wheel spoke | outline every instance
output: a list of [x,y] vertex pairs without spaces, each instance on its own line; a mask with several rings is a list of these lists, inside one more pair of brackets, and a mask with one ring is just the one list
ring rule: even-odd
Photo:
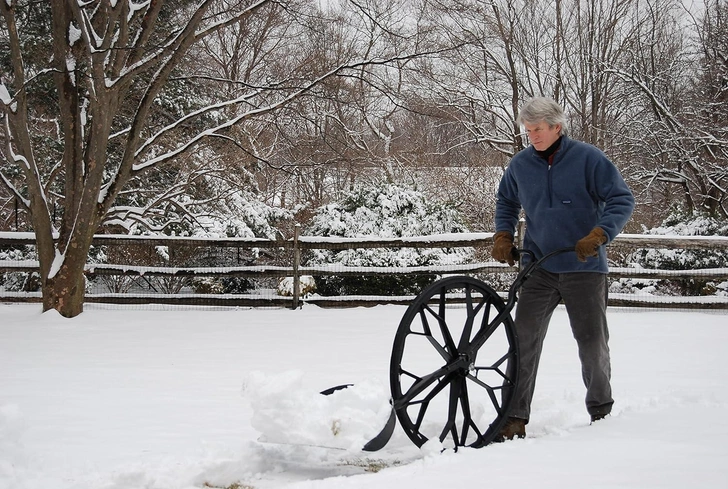
[[453,440],[455,447],[460,445],[457,429],[457,422],[458,406],[460,405],[463,386],[460,377],[452,380],[451,385],[450,383],[448,414],[447,419],[438,438],[441,442],[444,441],[449,432]]
[[457,355],[457,348],[447,324],[445,316],[446,306],[446,301],[447,289],[443,287],[440,292],[439,297],[439,313],[437,314],[438,322],[446,350],[453,356]]
[[404,373],[416,379],[412,385],[399,399],[395,400],[395,408],[397,408],[398,404],[405,405],[416,403],[412,401],[421,393],[434,383],[439,380],[434,389],[438,392],[444,388],[444,382],[439,379],[447,373],[447,368],[446,366],[420,378],[414,376],[408,372],[402,371]]
[[448,361],[450,360],[451,356],[448,352],[443,345],[442,345],[436,340],[432,334],[427,318],[426,311],[433,311],[425,306],[420,312],[419,318],[420,317],[424,333],[411,333],[414,334],[423,334],[438,353],[443,360]]

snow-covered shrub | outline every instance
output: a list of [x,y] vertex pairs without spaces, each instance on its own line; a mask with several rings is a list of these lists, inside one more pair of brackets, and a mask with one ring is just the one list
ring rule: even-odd
[[669,289],[669,284],[663,284],[660,288],[661,280],[645,279],[621,278],[610,283],[609,293],[636,294],[669,295],[676,295],[667,293]]
[[[89,250],[87,261],[88,264],[119,263],[123,264],[128,263],[139,264],[138,257],[134,254],[135,247],[107,246],[96,246],[92,245]],[[136,277],[120,275],[98,275],[92,274],[87,276],[85,287],[87,293],[91,293],[96,289],[100,287],[104,291],[112,293],[126,293],[130,291],[135,283]]]
[[[131,235],[156,236],[161,235],[200,238],[256,238],[277,239],[283,234],[278,227],[292,227],[293,213],[284,209],[266,204],[260,201],[255,193],[243,190],[220,192],[221,196],[215,199],[196,199],[189,195],[178,196],[178,206],[171,209],[163,215],[152,214],[141,221],[114,221],[116,233],[121,229]],[[92,247],[89,256],[89,263],[130,263],[141,266],[168,267],[231,267],[257,264],[261,262],[278,264],[278,250],[270,249],[264,254],[258,249],[252,248],[189,246],[157,246],[150,250],[148,245],[133,245]],[[133,277],[97,276],[92,279],[93,284],[99,285],[113,292],[126,292],[134,286],[144,286],[159,292],[176,293],[186,287],[191,287],[195,293],[217,293],[236,294],[245,293],[256,287],[252,279],[230,278],[147,277],[142,282]],[[217,183],[212,179],[205,183],[213,188]],[[178,214],[176,208],[184,209],[186,214]]]
[[723,297],[728,297],[728,281],[725,281],[717,284],[710,282],[711,285],[714,285],[716,290],[715,295],[717,295]]
[[[263,203],[253,193],[241,191],[228,195],[216,204],[216,212],[198,218],[199,226],[191,232],[192,237],[209,238],[238,237],[275,239],[281,236],[279,225],[287,226],[293,219],[293,215],[290,211]],[[193,263],[197,266],[236,266],[258,264],[262,262],[278,264],[276,250],[270,249],[264,255],[258,248],[248,249],[228,247],[211,250],[199,255]],[[197,282],[193,284],[198,293],[208,289],[210,293],[241,294],[246,293],[256,288],[256,281],[246,278],[233,277],[220,279],[211,279],[204,283]]]
[[[309,275],[304,275],[299,277],[299,291],[301,297],[308,297],[316,291],[316,283],[314,277]],[[293,277],[285,277],[279,281],[277,289],[278,295],[289,297],[293,296],[293,289],[294,281]]]
[[[344,196],[341,200],[319,208],[306,232],[307,235],[358,238],[367,237],[396,238],[448,233],[468,232],[467,227],[459,212],[451,203],[429,201],[421,192],[395,184],[380,183],[360,186]],[[372,248],[368,249],[329,250],[314,250],[308,260],[307,265],[337,264],[348,267],[364,267],[373,266],[393,268],[467,263],[473,256],[473,248]],[[435,274],[409,275],[391,275],[371,276],[316,276],[317,291],[323,295],[351,295],[356,294],[393,295],[418,293],[424,287],[436,279]]]
[[205,277],[201,278],[192,279],[190,284],[196,294],[219,294],[223,293],[224,287],[220,280],[214,277]]
[[[38,272],[26,272],[8,272],[0,274],[0,286],[7,291],[13,291],[34,292],[39,291],[41,287],[40,276]],[[38,259],[34,247],[27,246],[23,246],[18,248],[12,248],[0,250],[0,260],[11,261],[34,261]]]
[[[639,249],[627,256],[627,261],[647,269],[680,270],[695,270],[707,268],[718,268],[725,267],[728,262],[728,251],[717,249]],[[644,234],[659,235],[696,236],[728,236],[728,223],[711,217],[699,215],[684,217],[677,213],[666,219],[662,226],[645,231]],[[713,295],[720,289],[708,280],[691,279],[689,280],[667,280],[651,281],[651,285],[655,294],[669,295]]]
[[217,202],[214,211],[204,216],[198,216],[196,222],[200,225],[191,231],[191,236],[198,237],[227,237],[260,238],[275,239],[280,236],[279,225],[292,221],[293,215],[290,211],[261,202],[257,196],[249,192],[240,191],[229,195]]
[[195,294],[243,294],[255,289],[255,285],[250,279],[237,277],[227,277],[223,278],[213,277],[205,277],[203,278],[194,278],[190,280],[189,285]]
[[227,294],[243,294],[255,289],[255,283],[251,280],[247,278],[235,277],[229,278],[223,278],[221,282],[223,287],[222,293]]

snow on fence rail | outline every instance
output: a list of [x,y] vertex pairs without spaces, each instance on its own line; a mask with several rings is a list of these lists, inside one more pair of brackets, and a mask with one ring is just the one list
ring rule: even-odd
[[[86,274],[92,281],[100,277],[150,280],[150,276],[162,279],[199,279],[209,277],[217,279],[289,279],[293,287],[288,296],[273,294],[268,296],[252,293],[180,293],[182,290],[139,294],[131,291],[88,292],[86,301],[125,304],[149,303],[297,307],[303,302],[335,307],[366,306],[388,303],[409,304],[415,295],[363,296],[357,295],[333,296],[307,295],[300,290],[302,276],[367,276],[428,274],[437,276],[457,274],[496,275],[509,277],[513,269],[504,264],[491,261],[489,255],[493,233],[462,233],[396,238],[352,238],[300,236],[296,233],[292,239],[271,240],[259,238],[207,238],[98,235],[94,237],[94,247],[127,252],[116,254],[116,263],[86,263]],[[610,305],[632,306],[728,309],[728,262],[724,267],[682,270],[641,268],[631,265],[618,266],[615,262],[608,273],[613,284],[625,280],[644,285],[645,281],[674,280],[711,282],[719,285],[713,295],[665,295],[624,293],[618,289],[610,292]],[[305,266],[301,264],[301,254],[311,250],[326,249],[340,250],[370,248],[452,248],[467,247],[480,250],[480,256],[488,259],[467,264],[399,267],[350,267],[339,265]],[[728,251],[728,236],[669,236],[621,234],[609,246],[610,251],[622,250],[650,249]],[[243,259],[244,265],[232,266],[211,263],[206,266],[168,265],[180,257],[198,249],[246,251],[255,257]],[[0,251],[35,245],[33,233],[0,232]],[[13,259],[0,259],[0,278],[9,273],[29,273],[38,271],[38,261]],[[163,266],[147,265],[138,252],[128,252],[138,246],[157,249],[164,248],[168,256],[168,264]],[[5,289],[0,282],[0,300],[35,301],[40,299],[39,292],[12,292]],[[263,256],[272,257],[263,250],[273,250],[276,259],[287,264],[253,264]]]

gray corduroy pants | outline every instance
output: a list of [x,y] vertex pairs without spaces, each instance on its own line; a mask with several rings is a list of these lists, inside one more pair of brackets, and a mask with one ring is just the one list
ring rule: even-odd
[[577,343],[582,369],[582,376],[586,389],[586,406],[589,414],[609,414],[613,403],[610,380],[611,376],[610,354],[608,344],[609,335],[606,314],[608,288],[606,274],[586,272],[564,273],[558,274],[539,269],[523,285],[517,304],[515,323],[520,352],[519,380],[510,416],[529,420],[537,373],[544,340],[553,311],[562,299],[565,305],[574,337]]

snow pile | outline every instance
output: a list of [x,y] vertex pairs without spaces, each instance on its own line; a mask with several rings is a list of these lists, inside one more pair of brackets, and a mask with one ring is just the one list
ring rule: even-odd
[[303,372],[293,371],[271,374],[256,371],[248,374],[243,383],[242,393],[249,401],[253,410],[251,425],[261,433],[259,440],[263,442],[331,447],[358,451],[381,431],[389,417],[391,410],[387,388],[375,380],[367,380],[335,391],[328,396],[302,388]]

